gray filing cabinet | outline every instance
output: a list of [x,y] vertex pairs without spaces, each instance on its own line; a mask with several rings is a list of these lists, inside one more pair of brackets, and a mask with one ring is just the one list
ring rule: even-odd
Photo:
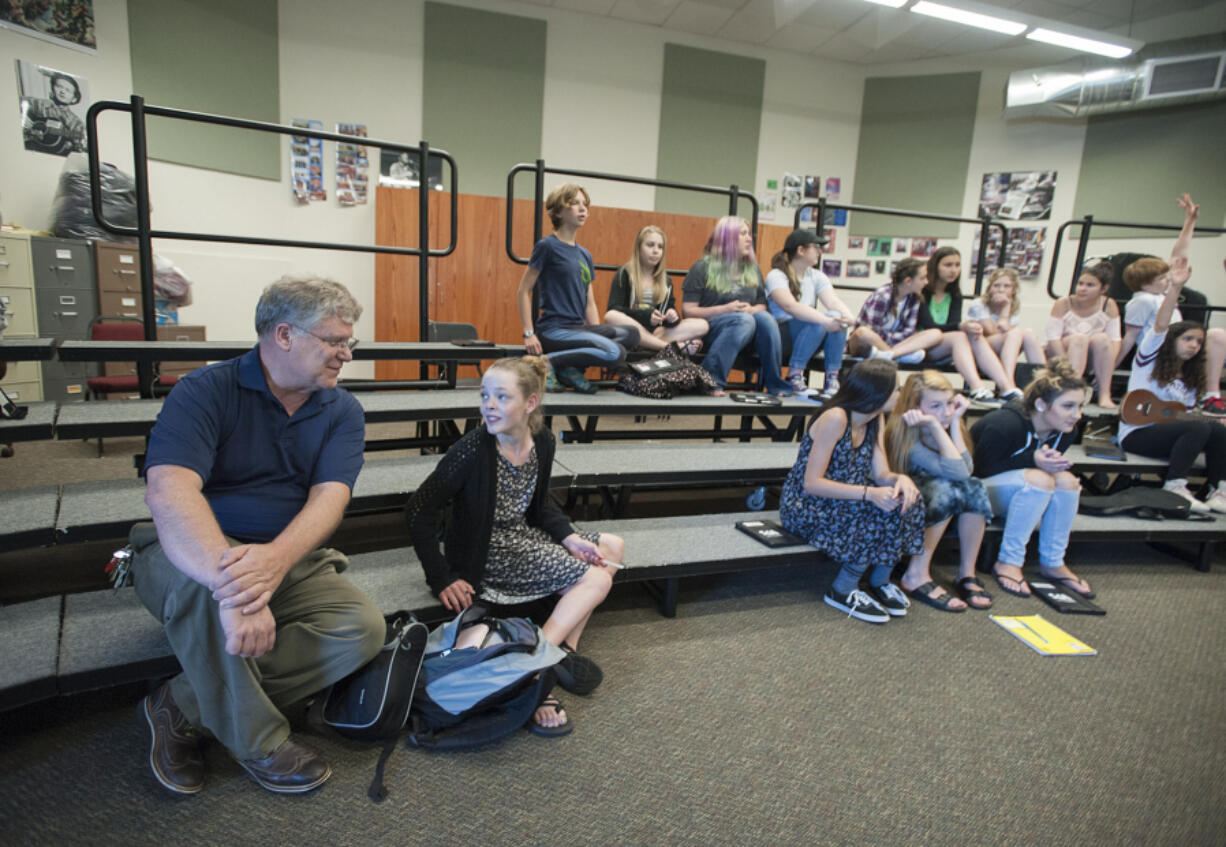
[[[6,231],[0,234],[0,296],[9,297],[10,323],[4,337],[9,339],[33,338],[38,336],[32,267],[30,261],[30,236],[25,233]],[[43,400],[40,365],[37,361],[9,362],[7,373],[0,385],[14,402],[25,403]]]
[[[98,313],[98,300],[91,248],[88,242],[67,239],[32,237],[30,243],[39,331],[42,336],[65,340],[88,340],[90,322]],[[87,378],[98,374],[98,366],[94,363],[48,361],[42,363],[44,400],[80,400],[85,398]]]

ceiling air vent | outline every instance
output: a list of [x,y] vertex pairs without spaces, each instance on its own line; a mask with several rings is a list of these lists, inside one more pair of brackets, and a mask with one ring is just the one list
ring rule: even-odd
[[1143,99],[1178,97],[1214,92],[1221,86],[1223,61],[1226,57],[1226,52],[1203,55],[1151,60],[1148,64],[1148,82]]

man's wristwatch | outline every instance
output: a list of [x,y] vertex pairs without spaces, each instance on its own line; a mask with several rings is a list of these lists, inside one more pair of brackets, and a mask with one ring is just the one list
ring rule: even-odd
[[523,338],[526,339],[531,338],[535,334],[534,330],[527,330],[523,332]]

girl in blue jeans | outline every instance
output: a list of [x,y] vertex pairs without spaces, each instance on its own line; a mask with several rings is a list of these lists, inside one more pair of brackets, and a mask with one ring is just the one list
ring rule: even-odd
[[825,381],[821,396],[827,400],[837,392],[848,327],[856,323],[853,314],[837,295],[831,282],[816,266],[829,239],[809,229],[797,229],[788,235],[783,249],[772,258],[772,267],[765,279],[770,311],[779,325],[783,356],[789,354],[788,377],[793,393],[801,395],[810,393],[804,371],[819,347],[823,350]]
[[729,372],[739,352],[753,343],[760,361],[762,382],[766,390],[776,395],[790,395],[792,389],[781,377],[781,345],[778,325],[767,310],[763,279],[755,257],[753,240],[748,223],[738,217],[726,216],[718,221],[706,245],[704,257],[692,266],[682,286],[685,318],[701,318],[709,323],[709,331],[704,342],[707,352],[703,366],[722,387],[726,386]]
[[1073,441],[1087,387],[1065,360],[1055,359],[1026,387],[1023,397],[981,418],[972,428],[975,474],[983,480],[994,514],[1005,514],[1005,527],[993,575],[1002,591],[1020,597],[1030,597],[1030,588],[1021,574],[1027,543],[1037,526],[1039,534],[1039,570],[1043,577],[1087,598],[1095,597],[1087,581],[1075,575],[1063,561],[1072,525],[1078,506],[1081,484],[1069,470],[1071,463],[1063,454]]

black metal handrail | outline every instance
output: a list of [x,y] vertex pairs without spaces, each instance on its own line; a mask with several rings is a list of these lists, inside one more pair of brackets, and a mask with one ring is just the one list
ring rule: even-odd
[[[1052,299],[1058,299],[1062,295],[1055,293],[1055,283],[1061,244],[1067,230],[1072,226],[1081,226],[1077,253],[1070,282],[1069,295],[1073,291],[1085,261],[1092,230],[1094,226],[1179,232],[1183,228],[1179,225],[1105,221],[1097,220],[1091,215],[1087,215],[1080,219],[1072,219],[1061,224],[1057,229],[1052,248],[1047,286],[1047,292]],[[1196,226],[1196,231],[1201,233],[1226,234],[1226,229],[1222,228]],[[1226,310],[1226,307],[1208,305],[1209,310]]]
[[[90,106],[87,115],[87,132],[92,208],[99,226],[116,236],[137,238],[139,245],[143,311],[146,316],[154,315],[152,238],[321,249],[419,256],[419,330],[422,341],[428,337],[428,259],[451,254],[456,249],[458,224],[458,182],[455,159],[445,151],[431,148],[425,140],[415,146],[318,130],[164,107],[146,105],[142,97],[134,94],[129,102],[101,101]],[[304,136],[348,144],[357,144],[401,152],[418,152],[422,176],[419,188],[419,247],[405,247],[324,242],[152,229],[148,188],[147,115],[285,135]],[[100,177],[101,170],[97,121],[99,115],[107,111],[129,112],[131,116],[137,211],[137,227],[122,226],[106,220],[102,204]],[[447,248],[433,249],[429,248],[429,191],[426,177],[430,157],[447,161],[451,173],[450,238]],[[147,363],[138,363],[142,396],[151,396],[152,370]],[[144,321],[146,341],[156,340],[156,321]]]
[[[584,178],[645,185],[702,193],[724,195],[729,196],[729,215],[737,214],[739,198],[745,198],[750,202],[752,210],[750,226],[756,249],[759,211],[757,198],[750,192],[743,191],[735,184],[725,187],[680,182],[591,171],[547,167],[542,159],[537,159],[535,164],[521,163],[516,165],[508,172],[507,183],[506,239],[505,248],[508,256],[514,263],[526,265],[530,259],[515,255],[513,244],[514,182],[517,174],[530,171],[535,174],[534,211],[534,245],[542,236],[541,215],[544,204],[544,177],[545,173]],[[597,270],[618,270],[623,264],[594,263]],[[667,269],[666,273],[672,275],[685,275],[689,269]]]
[[[1010,233],[1004,224],[985,215],[977,218],[947,215],[936,213],[852,204],[830,203],[824,197],[816,201],[807,201],[798,206],[794,215],[793,227],[798,229],[801,224],[801,210],[807,208],[817,208],[816,220],[817,234],[823,234],[825,227],[824,221],[826,209],[853,211],[917,219],[962,223],[977,224],[981,226],[980,240],[973,296],[978,296],[981,292],[983,278],[985,270],[988,239],[985,236],[985,229],[992,227],[1000,228],[1002,235],[1001,251],[1003,256],[1008,247]],[[876,291],[875,287],[852,285],[840,285],[839,288],[862,291]]]

